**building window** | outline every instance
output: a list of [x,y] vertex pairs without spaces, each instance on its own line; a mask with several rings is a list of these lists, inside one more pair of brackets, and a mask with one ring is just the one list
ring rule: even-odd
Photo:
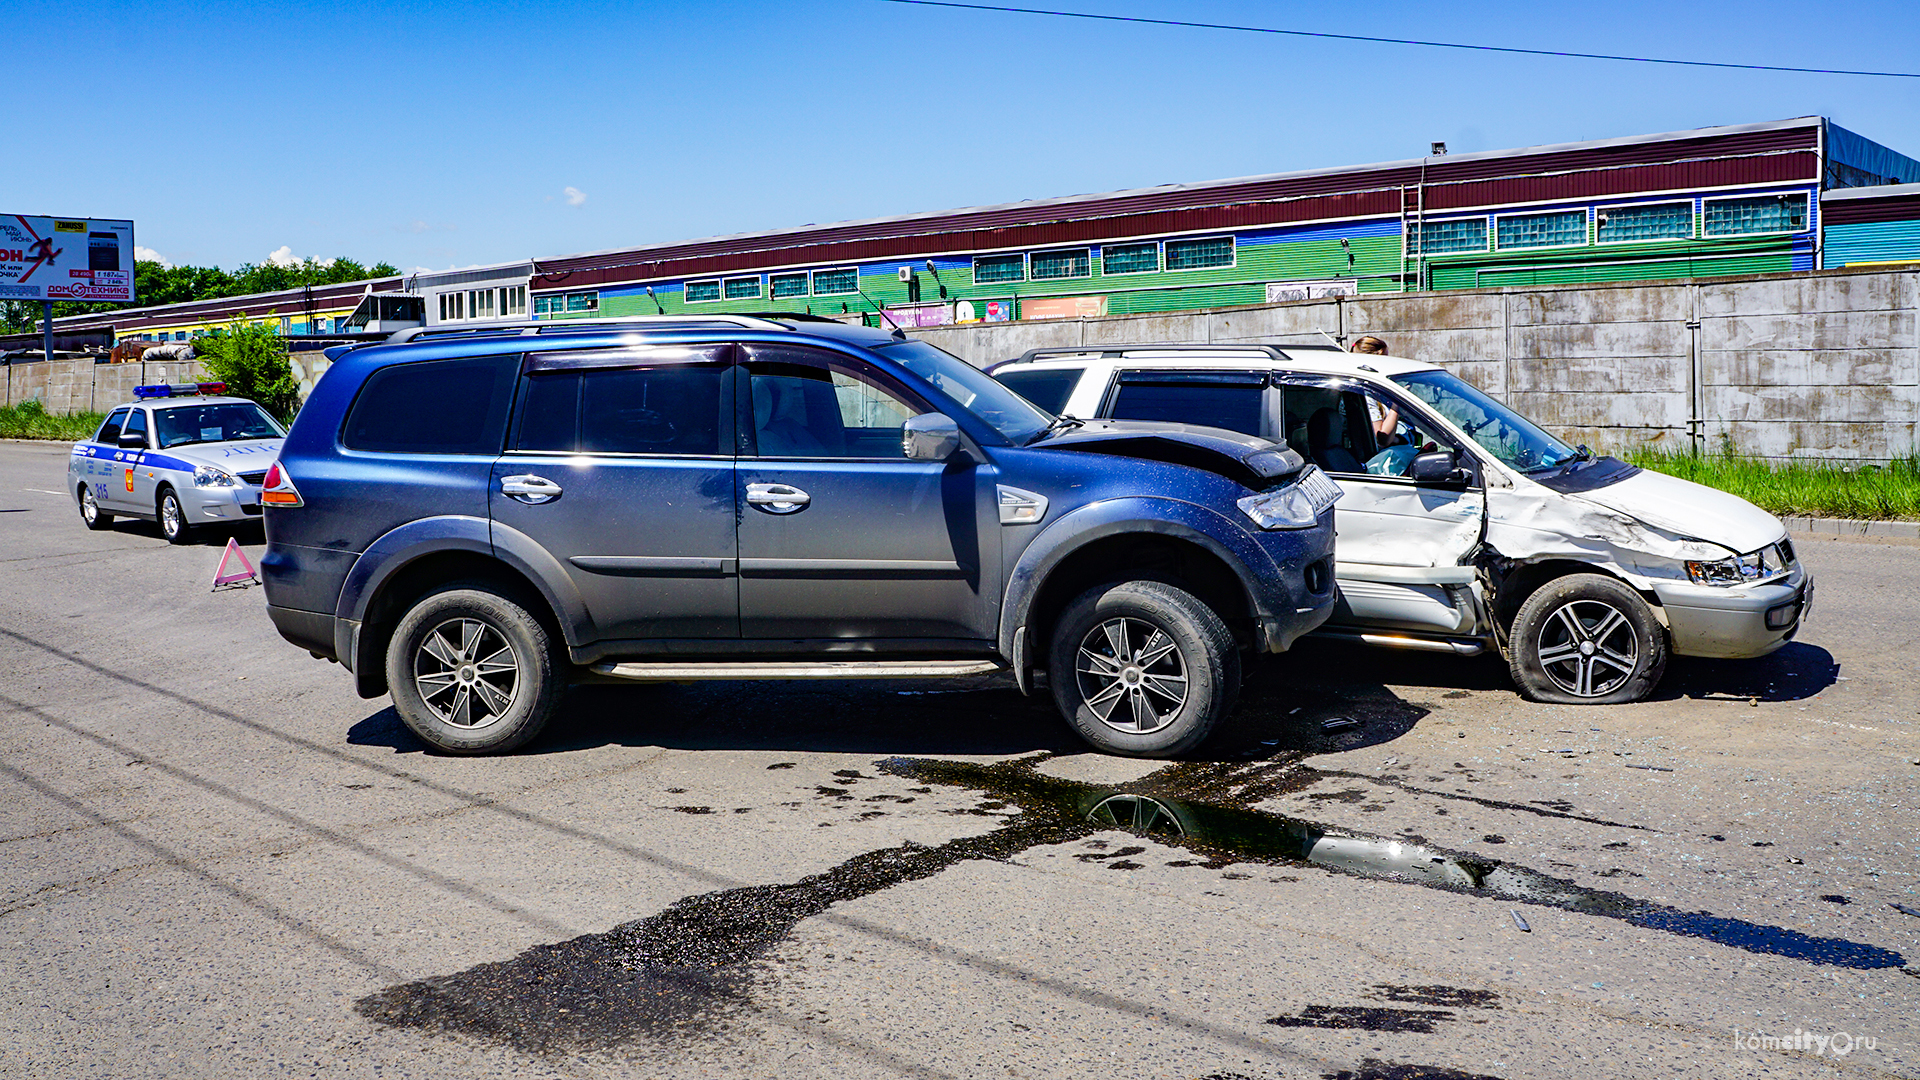
[[853,268],[814,271],[812,275],[812,286],[814,295],[820,296],[850,294],[857,292],[857,270]]
[[1487,220],[1483,217],[1454,220],[1421,222],[1415,234],[1414,252],[1424,254],[1488,250]]
[[808,274],[802,273],[772,274],[769,278],[770,296],[776,299],[808,295]]
[[503,316],[523,316],[527,313],[526,294],[527,290],[525,286],[514,286],[500,288],[500,309]]
[[1156,272],[1160,269],[1158,244],[1151,242],[1144,243],[1104,246],[1102,255],[1103,275]]
[[722,290],[721,281],[716,280],[690,281],[684,285],[684,301],[691,304],[717,301],[722,298]]
[[1596,240],[1600,243],[1627,242],[1672,239],[1691,239],[1694,234],[1694,207],[1691,201],[1600,207],[1595,212]]
[[496,291],[490,288],[480,290],[468,291],[467,296],[467,306],[472,318],[493,318],[495,314]]
[[467,317],[465,304],[466,294],[462,292],[441,293],[439,297],[440,315],[441,321],[460,321]]
[[1587,214],[1585,210],[1519,215],[1504,215],[1496,217],[1496,243],[1500,249],[1585,245],[1587,241]]
[[1730,199],[1708,199],[1704,206],[1704,236],[1719,237],[1755,234],[1796,232],[1807,228],[1808,195],[1801,193]]
[[975,257],[973,261],[974,280],[976,284],[1018,282],[1025,279],[1025,257],[1019,254]]
[[599,299],[597,291],[571,293],[567,294],[566,310],[568,313],[597,312]]
[[1080,248],[1056,251],[1036,252],[1030,256],[1030,271],[1032,279],[1039,280],[1091,277],[1091,264],[1090,249]]
[[1178,240],[1169,240],[1164,243],[1166,269],[1170,271],[1226,267],[1235,265],[1235,240],[1231,237],[1212,237]]
[[534,314],[536,318],[553,316],[563,314],[565,310],[565,298],[563,294],[548,294],[546,295],[537,295],[533,298],[534,308]]
[[758,299],[761,295],[761,282],[758,276],[725,279],[723,286],[725,299]]

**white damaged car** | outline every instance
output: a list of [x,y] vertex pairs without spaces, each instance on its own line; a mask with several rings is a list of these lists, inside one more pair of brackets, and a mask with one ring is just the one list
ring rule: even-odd
[[1223,427],[1286,442],[1333,477],[1343,492],[1336,509],[1338,608],[1320,633],[1378,645],[1473,655],[1498,648],[1524,694],[1534,700],[1573,704],[1629,702],[1647,697],[1662,676],[1669,654],[1722,658],[1754,658],[1791,640],[1810,607],[1813,585],[1778,519],[1736,496],[1573,448],[1440,366],[1400,358],[1351,354],[1330,346],[1140,345],[1036,350],[988,369],[996,378],[1051,411],[1072,416],[1164,420]]
[[72,445],[67,486],[88,529],[106,529],[118,515],[156,520],[165,538],[176,544],[188,543],[196,526],[261,521],[260,484],[285,440],[285,428],[254,401],[225,395],[222,382],[137,387],[135,401],[113,409],[92,438]]

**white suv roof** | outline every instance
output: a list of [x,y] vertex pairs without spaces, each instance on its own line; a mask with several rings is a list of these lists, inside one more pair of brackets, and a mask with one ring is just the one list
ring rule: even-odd
[[1439,369],[1435,364],[1398,357],[1349,353],[1331,345],[1276,345],[1250,344],[1147,344],[1040,348],[1029,350],[1020,357],[987,367],[989,374],[1017,365],[1026,368],[1131,368],[1139,366],[1295,370],[1360,377],[1383,377]]

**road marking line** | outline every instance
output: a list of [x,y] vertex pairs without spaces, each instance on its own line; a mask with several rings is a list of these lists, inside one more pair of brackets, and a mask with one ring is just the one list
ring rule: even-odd
[[38,493],[52,495],[58,497],[66,497],[66,492],[51,491],[43,489],[36,489],[28,488],[20,490]]

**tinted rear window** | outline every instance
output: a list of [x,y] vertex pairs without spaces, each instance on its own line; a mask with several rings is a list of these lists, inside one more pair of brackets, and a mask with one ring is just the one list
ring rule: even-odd
[[1260,436],[1264,388],[1252,385],[1224,385],[1200,383],[1168,384],[1122,382],[1115,393],[1111,416],[1120,419],[1163,421],[1217,427]]
[[995,374],[995,378],[1039,407],[1055,414],[1062,412],[1081,376],[1083,369],[1067,369],[1008,371]]
[[527,377],[515,447],[522,450],[700,456],[721,455],[723,442],[722,389],[727,367],[721,364],[679,364],[655,367],[540,372]]
[[398,365],[375,371],[362,388],[343,427],[342,443],[351,449],[394,453],[492,455],[501,451],[519,355],[429,361]]

